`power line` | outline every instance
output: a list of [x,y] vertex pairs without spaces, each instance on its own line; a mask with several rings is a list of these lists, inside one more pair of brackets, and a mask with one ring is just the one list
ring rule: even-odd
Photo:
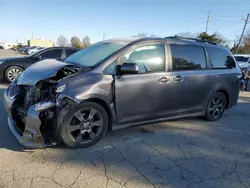
[[249,18],[249,14],[247,14],[247,18],[243,20],[245,21],[245,22],[242,32],[239,42],[239,43],[236,50],[236,54],[237,54],[242,40],[245,30],[246,26],[249,21],[248,22]]
[[218,18],[218,19],[223,18],[237,18],[242,17],[242,14],[231,14],[231,13],[227,15],[228,14],[219,15],[219,16],[213,13],[211,13],[211,16]]
[[215,18],[215,21],[223,22],[230,23],[243,23],[239,21],[231,21],[223,20],[219,18],[215,17],[212,15],[211,16],[214,20]]

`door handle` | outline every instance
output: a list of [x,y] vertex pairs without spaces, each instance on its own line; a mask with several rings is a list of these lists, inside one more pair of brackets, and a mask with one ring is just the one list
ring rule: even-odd
[[184,79],[182,76],[178,75],[172,79],[177,82],[182,82]]
[[164,77],[162,77],[159,79],[159,83],[162,83],[163,84],[171,80],[170,79],[169,77],[162,76]]

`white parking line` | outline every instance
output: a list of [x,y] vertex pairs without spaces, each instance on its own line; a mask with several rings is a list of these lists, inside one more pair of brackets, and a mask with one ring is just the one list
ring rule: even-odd
[[6,89],[7,87],[8,86],[4,84],[0,84],[0,89]]

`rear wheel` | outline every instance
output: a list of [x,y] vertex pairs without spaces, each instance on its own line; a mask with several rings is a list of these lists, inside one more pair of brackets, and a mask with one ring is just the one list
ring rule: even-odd
[[64,120],[60,129],[60,135],[64,143],[70,147],[75,148],[85,148],[93,145],[100,141],[105,134],[108,128],[108,116],[106,110],[100,105],[96,103],[91,102],[87,102],[81,104],[75,108],[72,109],[66,116]]
[[5,70],[4,76],[6,81],[10,83],[11,82],[17,78],[24,70],[23,68],[16,66],[12,66],[8,68]]
[[220,92],[217,92],[211,97],[206,110],[205,119],[211,121],[215,121],[219,120],[222,116],[226,108],[226,98],[224,94]]

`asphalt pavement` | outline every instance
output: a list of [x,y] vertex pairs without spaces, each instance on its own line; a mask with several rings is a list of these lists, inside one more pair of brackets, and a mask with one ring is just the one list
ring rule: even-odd
[[91,188],[148,188],[165,187],[202,188],[243,188],[250,187],[250,92],[244,92],[240,94],[240,98],[236,107],[227,111],[221,120],[217,122],[207,122],[200,118],[191,118],[165,122],[143,126],[129,128],[114,132],[109,132],[101,142],[96,145],[86,149],[69,149],[62,145],[52,148],[30,150],[22,147],[13,136],[8,127],[6,113],[3,106],[3,93],[6,86],[0,84],[0,187],[7,187],[11,188],[15,187],[22,188],[32,187],[57,188],[61,187],[80,188],[86,187]]

